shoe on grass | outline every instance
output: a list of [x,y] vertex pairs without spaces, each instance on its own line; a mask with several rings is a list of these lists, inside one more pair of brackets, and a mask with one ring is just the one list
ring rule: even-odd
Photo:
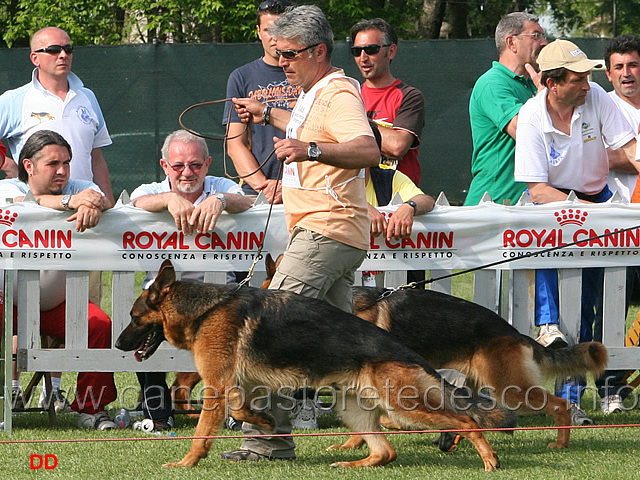
[[571,424],[578,426],[588,425],[592,425],[595,423],[587,415],[577,404],[572,402],[570,406],[571,414]]
[[86,429],[107,430],[116,428],[115,424],[109,416],[105,410],[93,414],[81,413],[80,412],[78,422],[79,426]]
[[293,428],[312,430],[318,429],[318,425],[316,419],[316,406],[314,401],[308,398],[303,400],[298,401],[291,415],[291,423]]
[[600,400],[602,412],[606,414],[617,413],[623,412],[625,408],[623,404],[622,397],[619,395],[610,395],[605,397]]

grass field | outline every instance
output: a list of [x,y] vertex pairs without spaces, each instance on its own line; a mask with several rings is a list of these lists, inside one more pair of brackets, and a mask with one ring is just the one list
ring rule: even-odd
[[[474,479],[478,478],[531,479],[601,479],[606,476],[616,478],[635,476],[635,456],[640,449],[639,427],[583,429],[573,430],[570,448],[561,451],[549,450],[546,445],[556,438],[556,430],[536,430],[516,431],[513,436],[496,433],[486,433],[487,438],[501,459],[502,467],[498,473],[486,474],[481,459],[469,442],[463,441],[453,453],[443,453],[431,443],[436,434],[392,434],[387,437],[398,453],[398,459],[386,467],[355,470],[334,469],[328,466],[331,462],[354,460],[366,456],[366,449],[349,452],[324,451],[328,445],[345,442],[347,436],[300,437],[296,439],[298,460],[291,462],[263,462],[247,464],[230,464],[220,458],[220,451],[239,447],[240,439],[215,440],[209,456],[193,469],[163,469],[162,463],[180,460],[190,447],[190,441],[177,438],[152,436],[129,429],[103,432],[85,431],[76,427],[77,417],[72,414],[58,415],[59,427],[50,428],[45,414],[29,413],[13,416],[14,429],[12,438],[0,433],[0,441],[72,440],[76,442],[50,443],[14,443],[0,445],[0,470],[3,478],[20,479],[39,475],[30,469],[30,455],[56,455],[58,464],[55,469],[39,471],[47,478],[106,478],[255,479],[315,478],[324,480],[343,479]],[[582,405],[597,425],[640,425],[640,411],[633,395],[626,401],[628,412],[605,417],[597,408],[597,399],[588,391]],[[116,378],[120,398],[109,407],[111,416],[122,405],[129,407],[135,406],[137,382],[135,375],[130,373],[117,373]],[[178,438],[193,435],[196,420],[178,414],[175,433]],[[331,415],[319,418],[322,434],[347,432],[339,421]],[[519,427],[549,427],[553,425],[550,418],[543,416],[519,417]],[[468,275],[454,279],[454,293],[465,298],[471,298],[472,288]],[[75,373],[64,373],[62,387],[72,391],[75,384]],[[639,308],[636,304],[628,317],[634,318]],[[106,295],[102,302],[107,311],[110,300]],[[90,441],[103,439],[128,439],[124,441]],[[228,430],[223,430],[220,435],[236,435]]]

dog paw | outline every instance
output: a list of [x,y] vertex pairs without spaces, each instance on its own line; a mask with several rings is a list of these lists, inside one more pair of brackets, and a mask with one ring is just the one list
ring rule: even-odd
[[568,444],[566,444],[558,442],[552,442],[548,444],[548,448],[551,449],[558,449],[567,448],[568,446]]
[[499,470],[500,466],[500,462],[498,457],[494,454],[493,458],[488,461],[484,461],[484,467],[485,472],[495,471]]
[[[339,450],[343,450],[343,449],[341,444],[334,444],[326,448],[326,451]],[[332,466],[334,466],[333,464]]]

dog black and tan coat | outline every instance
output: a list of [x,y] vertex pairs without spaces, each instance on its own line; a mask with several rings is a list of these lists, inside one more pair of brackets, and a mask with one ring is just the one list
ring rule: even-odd
[[[264,412],[251,410],[249,394],[255,386],[268,386],[274,391],[283,386],[299,387],[305,384],[317,387],[331,386],[345,397],[337,402],[347,408],[339,412],[345,424],[354,431],[379,432],[379,414],[385,413],[398,423],[461,431],[478,428],[509,428],[514,426],[514,415],[486,399],[458,394],[453,386],[444,381],[424,359],[403,345],[386,331],[321,301],[307,298],[290,292],[243,287],[236,292],[234,286],[205,284],[193,281],[176,281],[172,263],[165,260],[153,285],[136,300],[131,311],[132,322],[119,336],[116,346],[125,351],[134,351],[138,360],[148,358],[165,339],[175,346],[192,352],[196,367],[206,386],[218,392],[232,391],[228,401],[236,420],[249,422],[267,428],[273,428],[273,418]],[[396,459],[396,453],[382,433],[363,436],[369,448],[369,456],[361,460],[338,462],[333,466],[348,467],[384,465]],[[195,432],[195,437],[216,435],[225,418],[225,395],[207,395]],[[476,447],[487,471],[499,468],[499,460],[481,432],[462,433]],[[193,466],[206,456],[212,444],[211,439],[194,439],[191,449],[181,461],[166,466]],[[365,392],[368,399],[363,410],[355,394]],[[419,394],[408,409],[406,393],[413,391]],[[248,395],[241,405],[241,394],[232,388],[237,385]]]
[[[608,360],[606,347],[598,342],[588,342],[557,350],[551,350],[543,347],[528,336],[520,334],[516,329],[494,312],[472,302],[434,291],[417,288],[397,291],[382,298],[385,288],[353,287],[354,310],[357,316],[389,332],[404,345],[420,355],[434,368],[450,368],[465,373],[469,386],[492,397],[497,402],[520,414],[548,414],[558,426],[570,426],[571,414],[568,402],[546,391],[540,384],[553,377],[590,373],[596,378],[605,370]],[[200,379],[198,374],[179,372],[172,389],[184,401]],[[549,443],[549,448],[565,448],[569,445],[570,429],[559,429],[556,441]],[[268,254],[266,260],[267,280],[262,288],[267,287],[276,269],[276,262]],[[357,436],[352,436],[341,448],[345,449],[359,447],[364,441]],[[386,421],[385,426],[392,428],[405,426]]]

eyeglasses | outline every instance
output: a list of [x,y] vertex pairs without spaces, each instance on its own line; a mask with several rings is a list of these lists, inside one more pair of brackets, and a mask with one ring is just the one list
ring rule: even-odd
[[185,164],[176,164],[172,165],[167,161],[167,165],[172,168],[175,172],[181,173],[185,168],[189,167],[191,171],[196,172],[197,172],[203,167],[204,163],[196,162]]
[[265,0],[259,5],[258,9],[260,12],[267,11],[271,11],[274,13],[284,13],[285,8],[293,6],[291,2],[287,0]]
[[66,54],[72,54],[74,50],[73,45],[69,44],[64,46],[58,45],[51,45],[34,51],[34,53],[60,54],[64,50]]
[[316,43],[318,44],[311,45],[299,50],[285,50],[283,51],[276,49],[275,50],[276,55],[281,56],[288,60],[292,60],[293,59],[299,54],[305,51],[320,45],[320,43]]
[[516,36],[531,36],[534,40],[538,41],[546,38],[546,35],[544,33],[538,32],[534,32],[536,33],[531,33],[529,34],[523,33],[515,35]]
[[374,55],[378,53],[382,47],[388,47],[393,44],[389,44],[381,45],[373,44],[371,45],[367,45],[363,47],[354,47],[356,46],[351,47],[351,51],[354,57],[360,57],[363,49],[367,55]]

